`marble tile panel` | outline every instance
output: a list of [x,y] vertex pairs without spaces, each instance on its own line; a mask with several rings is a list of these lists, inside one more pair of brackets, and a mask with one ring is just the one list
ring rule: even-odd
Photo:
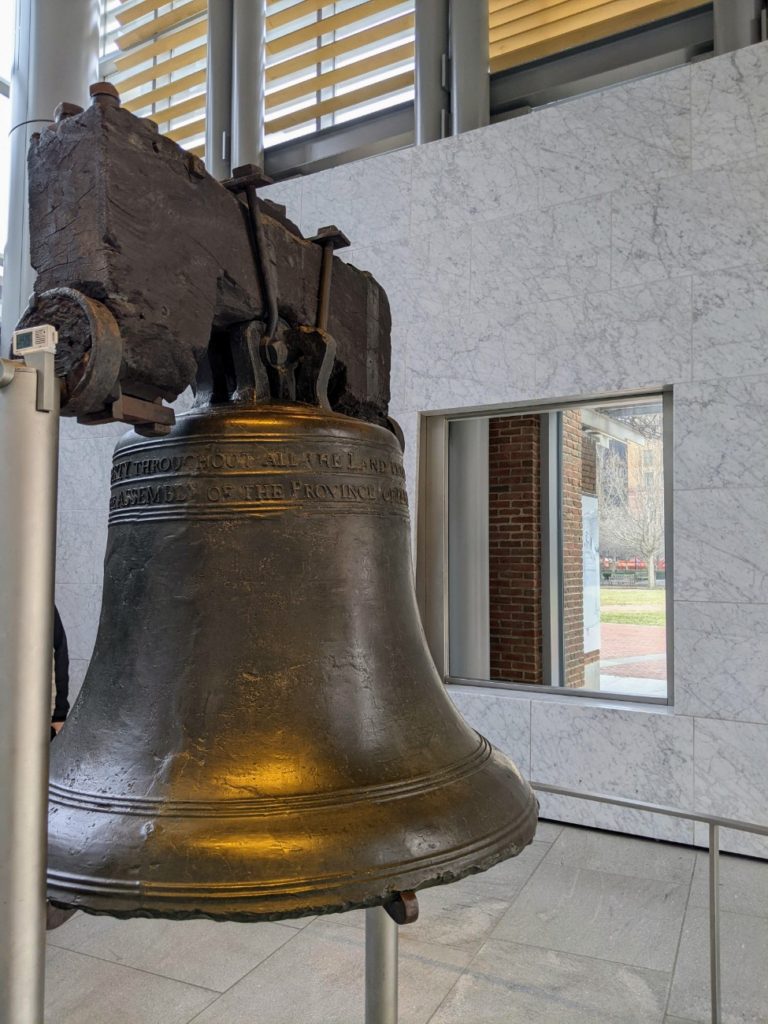
[[49,935],[49,944],[219,992],[225,991],[277,949],[295,936],[296,930],[268,922],[255,925],[200,920],[174,921],[144,919],[122,920],[78,914],[66,924]]
[[582,1024],[660,1024],[663,1018],[669,980],[668,974],[631,967],[506,941],[490,940],[482,949],[431,1019],[430,1024]]
[[539,398],[536,378],[538,362],[550,341],[551,331],[550,325],[540,310],[512,310],[504,316],[442,317],[416,322],[409,328],[407,348],[406,405],[409,409],[424,411],[506,404]]
[[492,307],[500,318],[510,309],[538,306],[541,302],[609,289],[611,285],[611,196],[605,195],[577,202],[566,203],[545,210],[474,224],[471,234],[472,272],[472,308],[482,314]]
[[[721,964],[723,1024],[765,1024],[768,1004],[768,975],[765,970],[765,962],[768,951],[768,918],[723,912],[721,916]],[[711,1020],[709,973],[709,924],[707,910],[690,906],[686,916],[668,1007],[672,1014],[703,1024]]]
[[91,435],[74,438],[64,438],[60,441],[58,506],[61,511],[83,511],[92,516],[99,513],[106,519],[108,508],[114,439]]
[[676,489],[764,486],[768,485],[768,377],[749,377],[678,385],[674,392],[674,480]]
[[[721,911],[768,917],[768,865],[766,861],[735,855],[721,854],[719,862],[720,881],[719,898]],[[709,859],[706,853],[698,852],[689,901],[689,906],[707,909],[709,905]]]
[[571,864],[557,865],[551,851],[493,932],[493,938],[524,942],[539,947],[577,954],[658,971],[672,972],[690,884],[635,877],[585,869]]
[[768,347],[765,343],[765,323],[768,316],[768,268],[764,265],[749,265],[695,276],[693,280],[693,379],[718,380],[725,378],[768,373]]
[[409,232],[413,149],[408,149],[345,164],[335,168],[306,176],[303,180],[301,227],[306,236],[314,235],[320,227],[336,223],[356,247],[407,238]]
[[532,719],[531,776],[535,781],[687,808],[692,804],[693,720],[661,712],[620,708],[578,707],[578,699],[569,700],[538,700],[532,702]]
[[675,708],[681,714],[708,718],[734,720],[768,724],[768,604],[749,605],[677,601],[675,605]]
[[687,601],[768,603],[768,569],[763,555],[768,548],[768,488],[763,487],[718,488],[676,492],[674,508],[675,567],[675,594]]
[[82,583],[101,584],[103,573],[103,566],[107,535],[107,521],[106,514],[64,510],[59,513],[57,526],[56,549],[56,579],[63,583]]
[[694,850],[673,844],[645,841],[637,838],[583,829],[565,828],[551,848],[545,864],[574,869],[586,869],[646,879],[670,881],[680,885],[690,883],[697,855]]
[[768,203],[768,168],[763,161],[748,160],[730,166],[699,171],[691,175],[633,186],[614,193],[612,227],[612,279],[615,288],[692,273],[701,273],[727,267],[768,260],[768,221],[754,214]]
[[[229,990],[195,1020],[195,1024],[252,1024],[255,1006],[262,1018],[272,1024],[348,1024],[364,1017],[364,935],[362,929],[344,923],[342,914],[339,919],[317,920],[297,934],[288,944],[275,953]],[[404,1024],[425,1024],[470,960],[470,954],[450,947],[417,944],[401,950],[399,961],[400,1021]]]
[[301,176],[296,176],[276,183],[266,188],[258,190],[260,197],[269,200],[285,207],[287,218],[299,226],[302,222],[303,184],[305,179]]
[[[695,810],[703,812],[768,826],[768,789],[765,782],[766,751],[768,751],[768,725],[741,722],[720,721],[702,718],[695,720]],[[768,838],[722,830],[722,849],[768,857]],[[697,839],[707,844],[703,832],[706,826],[697,826]]]
[[690,379],[692,309],[690,280],[680,279],[652,285],[585,295],[541,304],[530,327],[529,342],[536,347],[536,392],[540,398],[564,398],[649,387],[659,387]]
[[764,153],[768,146],[768,46],[763,43],[735,50],[727,54],[693,64],[691,69],[692,133],[692,156],[694,168],[723,164]]
[[466,245],[465,230],[475,222],[535,209],[538,196],[538,146],[540,115],[532,114],[414,148],[411,233],[415,237],[426,235],[438,229],[452,233],[455,247]]
[[607,192],[653,178],[683,173],[690,169],[690,73],[687,67],[616,86],[549,106],[539,114],[541,146],[540,201],[543,206]]
[[86,662],[90,660],[96,635],[100,613],[102,588],[100,584],[56,582],[56,601],[67,635],[70,658]]
[[448,692],[457,708],[470,725],[513,760],[524,776],[530,775],[530,738],[531,702],[525,697],[477,688],[477,692],[449,685]]
[[134,1024],[138,1022],[161,1021],[165,1024],[187,1024],[216,998],[216,993],[200,987],[190,985],[60,948],[50,947],[47,955],[44,1024]]
[[455,238],[439,230],[428,237],[381,245],[356,247],[353,259],[349,261],[359,268],[370,272],[386,291],[389,300],[394,331],[404,334],[414,321],[429,321],[436,316],[445,320],[460,316],[464,319],[469,306],[470,268],[470,255],[468,246],[457,246]]
[[541,814],[549,818],[582,826],[622,833],[629,836],[646,837],[677,843],[690,844],[694,842],[694,828],[691,822],[660,815],[544,793],[538,793]]

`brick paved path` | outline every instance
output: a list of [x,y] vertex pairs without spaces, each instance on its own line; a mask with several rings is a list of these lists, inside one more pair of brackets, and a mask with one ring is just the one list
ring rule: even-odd
[[600,657],[602,670],[612,675],[637,678],[662,679],[666,678],[666,630],[664,626],[630,625],[604,622],[601,626],[601,638]]

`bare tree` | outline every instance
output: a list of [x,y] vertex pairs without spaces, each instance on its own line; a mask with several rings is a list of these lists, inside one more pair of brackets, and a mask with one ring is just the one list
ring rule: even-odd
[[[601,549],[619,551],[626,556],[640,555],[648,567],[648,584],[652,589],[656,584],[656,561],[664,553],[664,481],[661,454],[657,449],[651,464],[636,472],[629,472],[629,461],[625,454],[609,449],[604,451],[598,474],[598,489]],[[660,443],[648,441],[649,449]]]

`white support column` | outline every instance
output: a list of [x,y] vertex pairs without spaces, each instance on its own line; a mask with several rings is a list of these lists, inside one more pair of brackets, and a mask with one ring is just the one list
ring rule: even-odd
[[265,45],[266,21],[266,0],[234,0],[233,16],[232,79],[232,134],[231,165],[232,169],[248,164],[256,164],[263,167],[264,161],[265,77],[266,50]]
[[43,1020],[48,759],[50,725],[59,409],[58,381],[54,378],[53,353],[43,353],[43,362],[30,366],[0,361],[0,434],[4,440],[0,469],[0,521],[4,527],[0,537],[0,865],[0,1020],[5,1024],[40,1024]]
[[490,118],[489,41],[489,23],[488,0],[450,0],[451,90],[452,131],[454,135],[488,125]]
[[32,133],[40,131],[53,120],[54,109],[60,101],[67,101],[85,106],[89,103],[88,84],[98,80],[99,22],[99,0],[16,0],[16,45],[11,80],[11,151],[9,224],[4,267],[2,323],[3,355],[7,354],[7,343],[32,291],[34,273],[29,262],[26,155]]
[[447,74],[449,38],[448,34],[449,0],[415,0],[415,110],[416,144],[422,144],[440,139],[449,133],[449,112],[450,102],[447,90],[448,82],[444,79]]
[[448,482],[449,535],[448,546],[449,602],[449,675],[469,679],[490,679],[489,514],[489,422],[487,418],[470,418],[450,423]]
[[762,24],[763,14],[763,0],[714,0],[714,47],[716,55],[724,54],[758,42],[763,38]]
[[209,173],[220,181],[231,175],[230,155],[232,122],[233,5],[233,0],[208,0],[208,64],[207,71],[205,164]]

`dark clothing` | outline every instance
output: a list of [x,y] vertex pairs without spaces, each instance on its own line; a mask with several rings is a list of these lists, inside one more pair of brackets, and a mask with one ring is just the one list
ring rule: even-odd
[[53,722],[65,722],[69,709],[68,693],[69,689],[69,660],[67,640],[65,631],[58,610],[54,607],[54,625],[53,638],[55,693],[55,703],[52,718]]

